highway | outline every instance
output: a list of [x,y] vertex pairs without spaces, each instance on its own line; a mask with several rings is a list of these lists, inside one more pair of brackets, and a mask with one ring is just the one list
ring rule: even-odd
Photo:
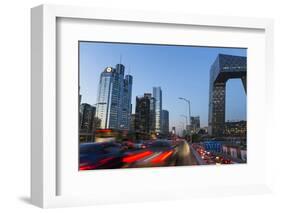
[[197,160],[196,161],[195,157],[191,151],[190,145],[185,141],[182,141],[178,146],[178,150],[179,150],[178,154],[178,158],[177,162],[175,166],[179,166],[194,165],[198,165]]
[[162,167],[169,166],[183,166],[198,165],[197,161],[192,152],[189,144],[184,140],[177,141],[177,142],[169,140],[159,140],[157,141],[146,141],[141,144],[141,146],[131,145],[126,143],[121,145],[116,143],[111,142],[95,143],[80,145],[80,170],[103,169],[128,168]]

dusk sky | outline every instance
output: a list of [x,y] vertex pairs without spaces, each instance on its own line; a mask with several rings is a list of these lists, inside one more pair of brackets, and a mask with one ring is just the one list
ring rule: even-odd
[[[172,126],[180,128],[185,120],[179,115],[187,113],[187,104],[177,98],[184,97],[191,101],[191,115],[194,116],[200,115],[201,127],[208,126],[209,77],[210,67],[219,53],[241,56],[247,56],[246,49],[181,46],[154,45],[132,44],[84,42],[80,42],[80,92],[82,96],[82,103],[96,104],[98,84],[101,72],[108,66],[116,67],[114,66],[120,62],[120,56],[122,56],[121,62],[125,67],[125,74],[131,74],[133,78],[132,101],[134,114],[135,110],[135,106],[136,96],[141,96],[145,93],[152,93],[152,87],[159,86],[162,88],[162,108],[168,110],[170,115],[170,130]],[[240,79],[235,79],[227,81],[226,92],[226,120],[246,120],[246,96]]]

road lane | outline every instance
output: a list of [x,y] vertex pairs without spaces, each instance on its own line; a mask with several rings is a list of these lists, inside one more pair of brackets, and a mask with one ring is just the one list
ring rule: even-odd
[[189,145],[186,141],[182,141],[178,146],[179,151],[178,152],[178,158],[176,164],[176,166],[193,165],[198,165],[197,161],[190,149]]

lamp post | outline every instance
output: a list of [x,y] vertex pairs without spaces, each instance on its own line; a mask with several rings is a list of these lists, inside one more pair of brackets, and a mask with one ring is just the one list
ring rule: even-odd
[[182,97],[179,97],[179,99],[185,101],[186,102],[188,106],[188,110],[186,111],[188,111],[189,121],[189,125],[190,139],[191,144],[192,142],[192,135],[190,127],[191,129],[191,104],[190,100],[187,99]]

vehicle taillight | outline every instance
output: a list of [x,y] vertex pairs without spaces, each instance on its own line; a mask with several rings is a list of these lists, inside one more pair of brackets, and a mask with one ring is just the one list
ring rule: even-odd
[[169,151],[167,151],[161,154],[154,158],[151,162],[153,163],[157,163],[161,162],[165,160],[170,156],[172,155],[173,151],[171,150]]

